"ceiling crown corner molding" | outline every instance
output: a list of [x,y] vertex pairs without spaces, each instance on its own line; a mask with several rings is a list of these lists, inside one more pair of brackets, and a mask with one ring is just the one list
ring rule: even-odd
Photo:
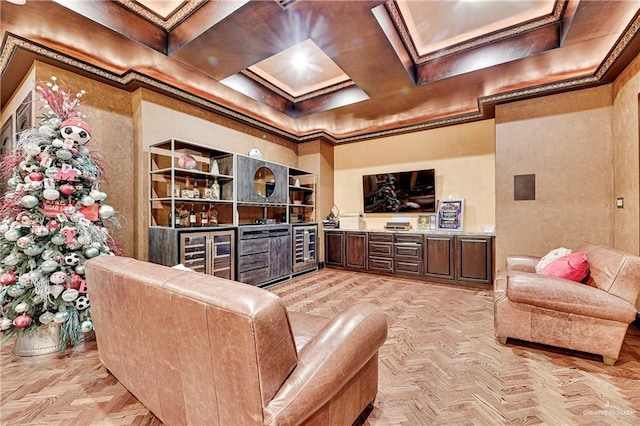
[[406,23],[395,1],[393,0],[387,0],[384,4],[398,35],[402,41],[406,50],[411,58],[414,65],[416,65],[420,60],[420,56],[417,50],[417,48],[410,34]]
[[115,0],[119,5],[140,16],[168,32],[173,29],[202,6],[207,3],[208,0],[190,0],[171,13],[169,17],[165,19],[154,13],[133,0]]
[[621,58],[623,54],[631,44],[635,40],[639,37],[640,27],[640,10],[634,17],[633,21],[630,23],[607,55],[596,71],[594,76],[603,83],[616,78],[618,74],[606,78],[609,72]]
[[544,96],[580,89],[596,86],[602,83],[594,76],[585,76],[581,77],[555,82],[504,92],[479,97],[478,101],[481,111],[495,106],[501,104],[532,98]]

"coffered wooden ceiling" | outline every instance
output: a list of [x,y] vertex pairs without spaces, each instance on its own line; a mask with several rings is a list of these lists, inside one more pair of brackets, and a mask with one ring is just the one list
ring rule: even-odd
[[27,0],[23,6],[1,1],[3,45],[0,56],[1,98],[4,105],[35,58],[131,91],[144,86],[297,142],[321,138],[337,144],[493,117],[495,104],[609,83],[640,53],[640,1],[558,0],[507,0],[385,1],[369,0],[333,1],[297,0],[87,1],[65,0],[45,1]]

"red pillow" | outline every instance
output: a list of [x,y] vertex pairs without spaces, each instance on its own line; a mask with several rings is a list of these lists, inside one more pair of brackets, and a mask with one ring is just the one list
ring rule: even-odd
[[586,277],[589,271],[589,267],[587,255],[585,252],[576,252],[557,259],[545,266],[540,273],[546,275],[570,280],[580,282]]

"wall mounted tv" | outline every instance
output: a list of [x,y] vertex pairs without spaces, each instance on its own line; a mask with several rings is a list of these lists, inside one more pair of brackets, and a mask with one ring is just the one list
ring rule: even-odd
[[364,213],[424,212],[436,213],[435,182],[435,169],[401,172],[395,173],[385,173],[363,176],[363,185]]

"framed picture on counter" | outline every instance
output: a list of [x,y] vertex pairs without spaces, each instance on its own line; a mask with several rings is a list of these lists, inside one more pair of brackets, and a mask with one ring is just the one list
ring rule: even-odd
[[462,231],[463,229],[464,203],[464,199],[450,199],[446,200],[442,200],[439,206],[437,216],[437,230]]
[[419,215],[418,217],[417,224],[417,228],[421,230],[435,230],[436,228],[436,215],[431,214],[433,215]]

